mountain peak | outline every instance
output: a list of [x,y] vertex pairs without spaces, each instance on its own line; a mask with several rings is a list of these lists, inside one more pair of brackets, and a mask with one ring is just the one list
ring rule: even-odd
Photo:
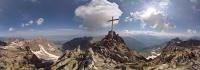
[[118,34],[114,31],[109,31],[107,35],[101,40],[103,41],[107,41],[115,43],[113,42],[119,42],[125,44],[125,43],[122,37],[118,36],[120,35]]
[[176,38],[172,39],[172,40],[167,43],[169,44],[177,44],[183,41],[179,38]]
[[[83,48],[85,48],[85,50],[80,50],[81,47],[83,47],[83,46],[79,46],[73,50],[66,50],[64,55],[59,58],[58,62],[54,64],[52,68],[54,69],[58,69],[63,66],[61,65],[66,63],[69,65],[62,65],[65,67],[69,69],[86,69],[88,68],[98,70],[108,69],[109,70],[116,70],[115,67],[123,68],[124,67],[120,65],[122,65],[130,63],[136,63],[141,61],[141,62],[145,60],[145,58],[141,56],[134,50],[129,49],[126,45],[122,37],[120,37],[117,33],[113,31],[109,31],[107,35],[99,41],[94,43],[91,43],[91,45],[87,45]],[[73,67],[68,67],[72,65],[76,65]],[[87,47],[89,48],[86,48]],[[111,65],[113,66],[110,66]]]
[[116,61],[117,62],[125,63],[124,62],[136,61],[134,60],[138,58],[136,57],[142,58],[136,51],[128,48],[124,41],[122,37],[121,37],[114,31],[109,31],[107,35],[105,35],[105,37],[100,41],[93,45],[95,46],[92,47],[94,51],[105,56],[106,58],[110,58]]

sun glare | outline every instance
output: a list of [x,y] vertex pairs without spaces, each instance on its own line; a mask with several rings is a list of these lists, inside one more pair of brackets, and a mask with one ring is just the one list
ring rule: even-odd
[[152,7],[149,7],[148,9],[143,12],[145,13],[140,16],[146,18],[151,16],[152,14],[156,13],[156,9]]

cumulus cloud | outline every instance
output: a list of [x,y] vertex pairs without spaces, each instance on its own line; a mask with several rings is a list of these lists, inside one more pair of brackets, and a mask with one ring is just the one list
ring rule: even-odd
[[[167,9],[170,2],[170,0],[154,0],[151,2],[149,2],[153,4],[149,6],[146,9],[138,11],[130,12],[130,16],[129,16],[125,18],[125,22],[130,22],[134,20],[138,20],[141,21],[141,28],[143,29],[147,26],[153,29],[160,29],[162,31],[170,30],[171,29],[176,28],[176,25],[175,25],[171,23],[167,20],[167,13],[164,11]],[[155,5],[157,6],[154,6]]]
[[145,24],[154,29],[167,30],[172,29],[177,27],[175,25],[168,22],[165,15],[160,11],[155,10],[157,9],[151,8],[146,9],[148,10],[138,11],[134,12],[136,13],[132,13],[134,14],[130,16],[134,17],[134,19],[139,20],[143,23],[141,24]]
[[[110,23],[106,21],[111,20],[112,17],[117,18],[119,18],[122,14],[123,13],[119,8],[119,7],[116,3],[112,3],[106,0],[91,0],[91,2],[85,5],[79,6],[75,11],[75,15],[82,19],[83,21],[82,26],[87,28],[89,30],[97,29],[99,28],[111,26],[111,23]],[[119,22],[117,21],[114,23],[116,24]]]
[[44,23],[44,19],[42,18],[40,18],[36,21],[37,25],[42,25]]
[[15,28],[11,27],[7,30],[10,31],[14,31],[14,29]]
[[173,38],[178,37],[183,37],[188,38],[196,36],[199,36],[196,34],[188,33],[190,34],[183,32],[164,32],[150,31],[140,31],[128,30],[124,30],[119,32],[122,36],[132,36],[143,35],[147,35],[159,37],[175,37]]

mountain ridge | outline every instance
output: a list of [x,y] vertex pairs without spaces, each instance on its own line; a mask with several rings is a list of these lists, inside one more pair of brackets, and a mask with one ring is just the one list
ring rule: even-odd
[[[83,46],[81,46],[82,44],[73,45],[75,46],[70,45],[71,49],[62,50],[62,51],[55,47],[56,45],[50,41],[49,42],[46,38],[40,37],[29,40],[23,39],[11,39],[4,43],[8,43],[7,44],[6,46],[2,46],[0,50],[0,67],[4,70],[11,68],[14,69],[25,69],[32,70],[36,69],[47,70],[83,70],[81,69],[90,70],[145,70],[173,70],[177,69],[182,70],[198,70],[200,67],[200,60],[198,59],[200,56],[200,41],[192,39],[183,41],[178,38],[173,39],[170,41],[165,44],[167,45],[163,45],[163,48],[158,47],[160,51],[160,53],[152,52],[154,55],[145,58],[145,57],[139,54],[141,53],[135,50],[137,49],[131,49],[127,45],[125,40],[119,35],[115,32],[113,31],[109,31],[107,35],[106,35],[99,41],[94,40],[90,37],[81,38],[77,38],[75,39],[76,41],[71,43],[82,42],[83,40]],[[15,62],[17,63],[12,63]],[[5,65],[8,64],[10,65]]]

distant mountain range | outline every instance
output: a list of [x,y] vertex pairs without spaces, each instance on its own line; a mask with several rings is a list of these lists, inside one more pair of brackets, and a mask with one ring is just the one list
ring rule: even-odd
[[89,46],[93,43],[91,42],[93,39],[93,37],[81,37],[79,38],[75,38],[63,44],[62,49],[63,50],[73,50],[79,46],[81,47],[79,48],[83,50],[84,49],[88,49],[88,45]]
[[[170,40],[170,38],[158,38],[154,36],[142,35],[144,36],[140,35],[142,36],[136,36],[138,37],[134,36],[136,37],[124,36],[122,37],[124,40],[127,46],[132,49],[141,50],[145,48],[159,45],[166,42]],[[86,41],[88,44],[91,40],[91,42],[96,41],[100,41],[103,37],[104,36],[100,36],[96,37],[79,37],[72,39],[65,43],[65,46],[68,46],[66,45],[73,47],[71,46],[76,47],[79,45],[84,46],[83,44],[86,44]],[[74,44],[76,45],[71,45]]]
[[140,50],[146,47],[148,46],[143,42],[139,41],[134,38],[130,37],[123,37],[124,40],[127,46],[132,49]]

